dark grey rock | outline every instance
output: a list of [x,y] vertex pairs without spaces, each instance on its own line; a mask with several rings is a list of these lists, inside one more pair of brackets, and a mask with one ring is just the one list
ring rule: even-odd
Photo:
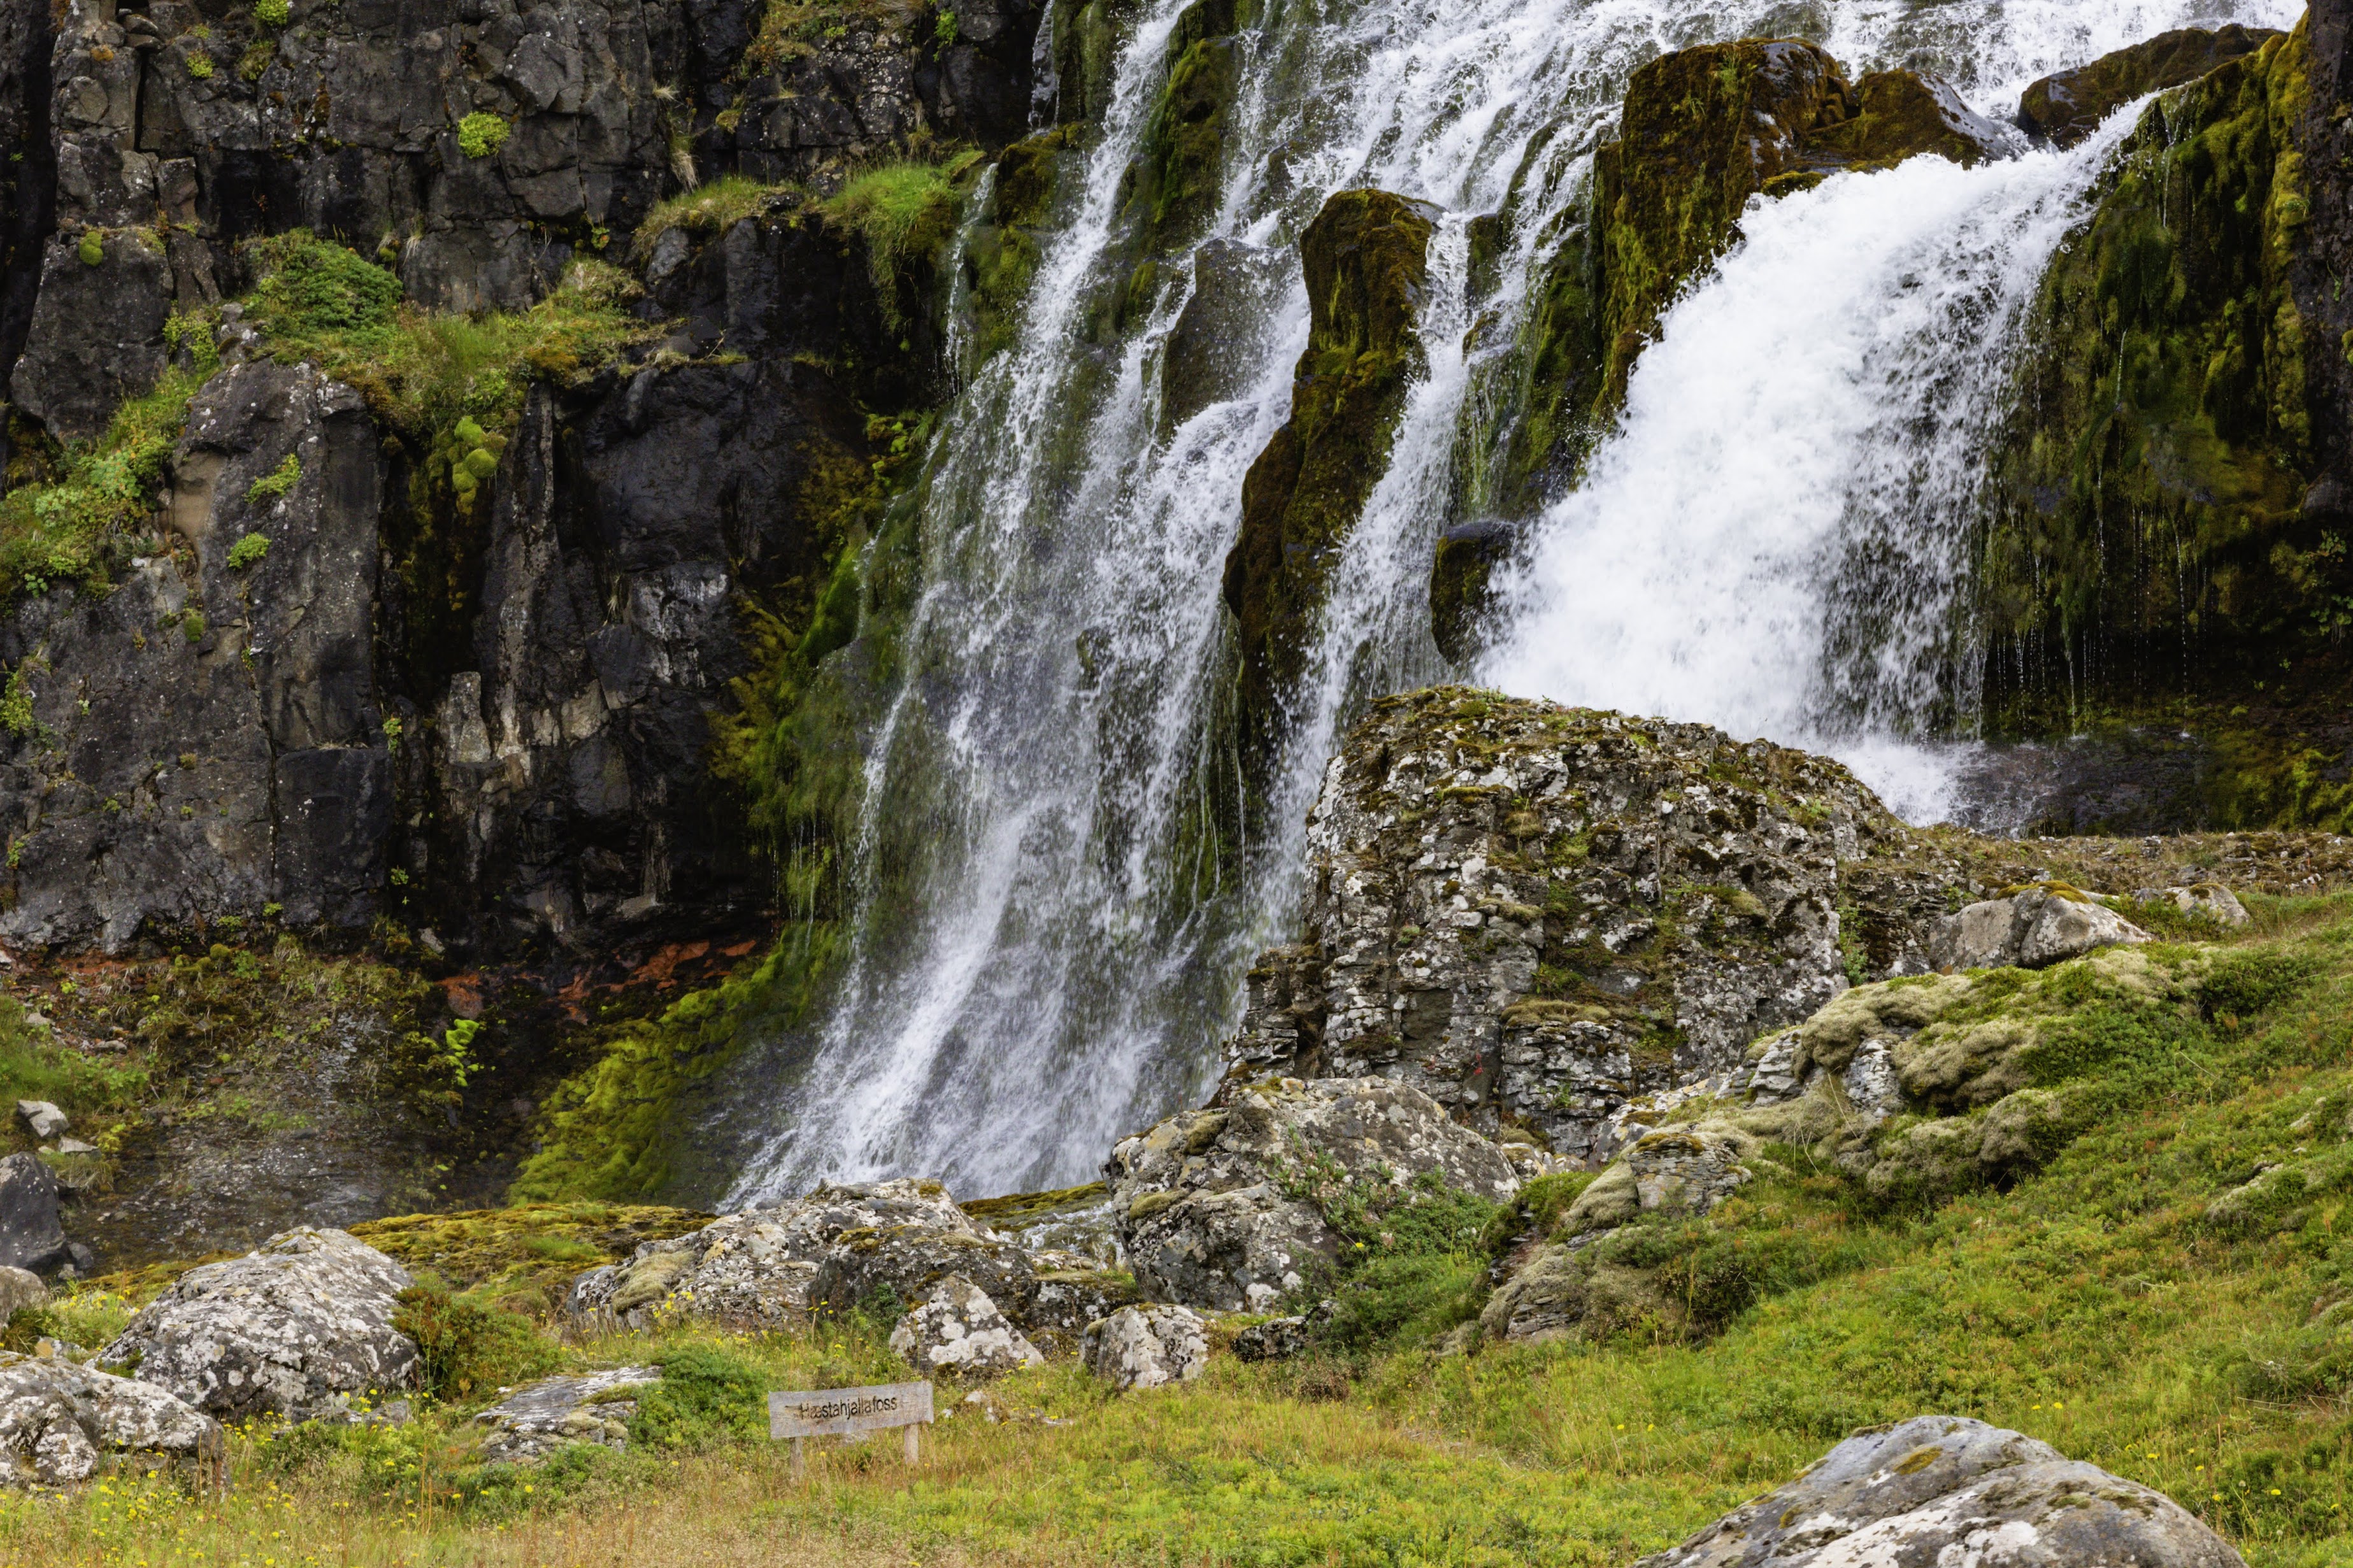
[[89,439],[103,432],[119,403],[150,391],[166,366],[164,331],[174,292],[174,279],[164,249],[132,231],[104,237],[100,264],[85,264],[77,239],[64,235],[50,239],[43,255],[40,289],[23,353],[11,375],[10,396],[60,439]]
[[47,1275],[72,1260],[60,1222],[58,1184],[49,1170],[35,1154],[16,1153],[0,1160],[0,1265]]

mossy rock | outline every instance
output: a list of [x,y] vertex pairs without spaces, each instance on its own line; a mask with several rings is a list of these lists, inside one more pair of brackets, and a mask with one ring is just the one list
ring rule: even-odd
[[546,1310],[559,1304],[572,1279],[584,1270],[628,1258],[640,1243],[684,1235],[707,1226],[713,1216],[698,1211],[659,1205],[575,1202],[523,1204],[506,1208],[389,1217],[352,1226],[351,1233],[415,1273],[429,1270],[458,1289],[479,1291],[517,1310]]
[[2215,29],[2180,28],[2104,56],[2088,65],[2048,76],[2031,84],[2021,96],[2017,122],[2030,133],[2063,148],[2073,146],[2091,134],[2109,113],[2139,97],[2191,81],[2281,36],[2277,31],[2231,25]]
[[[1291,418],[1270,441],[1244,479],[1240,533],[1225,563],[1222,592],[1238,625],[1245,725],[1262,737],[1274,726],[1281,695],[1301,673],[1337,556],[1382,470],[1408,384],[1423,362],[1415,323],[1427,285],[1427,250],[1437,214],[1429,205],[1377,190],[1357,189],[1333,195],[1302,237],[1301,254],[1311,307],[1311,339],[1295,369]],[[1271,756],[1271,747],[1248,744],[1245,755]]]
[[2052,261],[2033,309],[2011,429],[2000,446],[1994,520],[1984,539],[1979,595],[1992,647],[1987,699],[1989,716],[2004,727],[2031,727],[2046,700],[2074,705],[2198,681],[2245,681],[2327,647],[2353,577],[2341,541],[2305,502],[2322,468],[2313,397],[2332,348],[2307,321],[2291,286],[2305,260],[2309,208],[2295,129],[2307,106],[2308,52],[2302,26],[2152,104],[2097,188],[2091,218]]
[[1180,16],[1168,44],[1168,73],[1126,178],[1123,206],[1138,226],[1140,252],[1147,256],[1167,254],[1190,240],[1215,213],[1223,169],[1227,116],[1240,79],[1243,43],[1234,34],[1249,21],[1246,0],[1198,0]]

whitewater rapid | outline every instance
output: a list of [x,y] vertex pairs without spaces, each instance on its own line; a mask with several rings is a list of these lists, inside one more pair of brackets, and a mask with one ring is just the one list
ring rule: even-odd
[[[1130,281],[1119,209],[1185,0],[1146,0],[1119,55],[1110,108],[1042,257],[1008,350],[960,367],[965,387],[939,424],[917,494],[917,590],[888,655],[848,868],[847,944],[819,1022],[732,1110],[755,1132],[731,1202],[798,1190],[817,1179],[936,1174],[965,1194],[1085,1181],[1111,1142],[1207,1089],[1252,953],[1288,931],[1302,887],[1301,819],[1347,716],[1368,696],[1466,673],[1514,691],[1697,719],[1840,753],[1913,815],[1936,816],[1943,763],[1915,742],[1933,703],[1981,455],[2018,310],[2107,143],[1964,169],[1927,157],[1757,207],[1739,247],[1673,305],[1582,486],[1540,519],[1495,650],[1472,672],[1449,668],[1428,632],[1428,571],[1452,486],[1484,454],[1462,449],[1474,377],[1465,342],[1508,342],[1582,195],[1592,147],[1612,133],[1629,75],[1664,49],[1790,28],[1794,15],[1852,71],[1904,64],[1943,73],[1982,112],[2005,114],[2027,80],[2189,21],[2290,22],[2280,0],[2219,8],[2170,0],[1822,4],[1800,13],[1761,0],[1369,0],[1271,5],[1244,46],[1210,241],[1228,247],[1232,334],[1216,401],[1180,420],[1164,414],[1161,358],[1194,286],[1192,267],[1166,265],[1138,320],[1106,338],[1103,302]],[[1283,419],[1309,318],[1294,247],[1327,195],[1372,184],[1440,208],[1419,328],[1426,362],[1363,520],[1344,545],[1260,838],[1245,841],[1226,710],[1227,628],[1218,590],[1248,467]],[[1521,173],[1495,290],[1472,298],[1467,220],[1502,207]]]

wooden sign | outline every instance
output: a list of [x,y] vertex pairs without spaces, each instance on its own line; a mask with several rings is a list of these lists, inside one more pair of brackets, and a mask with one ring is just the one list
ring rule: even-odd
[[771,1438],[793,1441],[793,1468],[797,1478],[804,1473],[803,1440],[809,1436],[853,1434],[895,1427],[905,1427],[904,1452],[908,1464],[918,1459],[917,1426],[934,1420],[933,1385],[926,1381],[910,1384],[805,1392],[770,1392],[768,1398]]

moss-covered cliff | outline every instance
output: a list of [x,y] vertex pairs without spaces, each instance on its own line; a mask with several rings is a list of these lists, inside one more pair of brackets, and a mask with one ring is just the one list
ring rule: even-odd
[[2324,466],[2314,395],[2315,365],[2337,348],[2309,323],[2295,286],[2311,212],[2297,129],[2309,103],[2307,34],[2301,27],[2153,103],[2103,181],[2090,219],[2053,259],[2031,321],[2014,425],[1998,458],[1994,516],[1985,539],[1981,586],[1988,648],[1987,713],[1998,726],[2061,723],[2102,711],[2134,711],[2169,693],[2228,691],[2278,679],[2301,659],[2329,657],[2348,619],[2353,578],[2336,508],[2314,490]]
[[1245,754],[1271,755],[1263,740],[1280,728],[1282,696],[1302,670],[1338,555],[1381,472],[1409,381],[1422,363],[1415,325],[1427,280],[1427,252],[1436,214],[1425,205],[1377,190],[1351,190],[1332,195],[1303,237],[1300,249],[1312,310],[1311,339],[1296,367],[1291,416],[1244,478],[1240,532],[1224,564],[1223,593],[1237,625],[1244,724],[1256,739]]

